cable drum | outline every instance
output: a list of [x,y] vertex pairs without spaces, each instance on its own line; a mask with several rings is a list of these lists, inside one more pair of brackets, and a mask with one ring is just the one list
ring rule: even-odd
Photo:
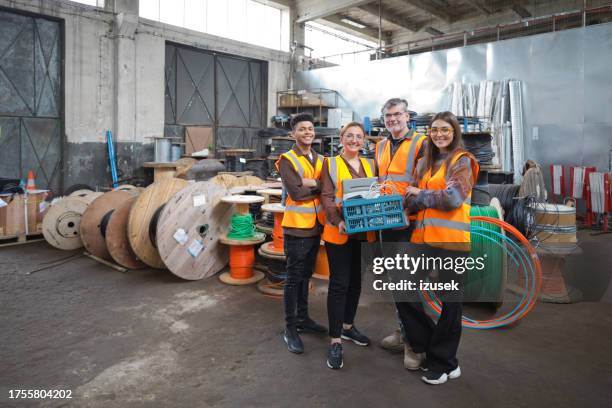
[[495,197],[499,200],[502,207],[506,215],[510,213],[514,204],[514,198],[518,193],[520,186],[511,184],[489,184],[488,189],[491,198]]

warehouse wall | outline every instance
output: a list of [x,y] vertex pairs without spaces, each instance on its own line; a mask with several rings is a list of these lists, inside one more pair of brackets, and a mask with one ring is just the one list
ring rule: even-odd
[[268,117],[276,113],[276,91],[286,89],[289,76],[289,57],[287,53],[268,49],[139,18],[131,11],[129,2],[116,2],[122,13],[117,13],[68,1],[54,0],[0,0],[0,7],[4,7],[61,19],[64,25],[64,118],[65,143],[64,150],[64,186],[81,183],[108,185],[110,180],[106,155],[105,132],[109,128],[117,138],[118,166],[124,177],[142,176],[141,163],[154,159],[150,137],[162,135],[164,122],[164,72],[166,40],[203,49],[268,61]]
[[452,82],[477,83],[482,80],[518,79],[523,81],[523,97],[525,140],[525,159],[535,159],[544,166],[552,164],[595,166],[601,171],[608,169],[608,153],[612,146],[612,116],[608,113],[612,103],[612,83],[609,68],[612,64],[612,24],[601,24],[582,28],[515,39],[387,59],[353,66],[326,68],[297,73],[296,87],[322,87],[336,89],[348,102],[351,108],[360,116],[379,117],[381,106],[388,97],[401,96],[408,98],[410,109],[422,113],[439,111],[446,106],[443,89]]

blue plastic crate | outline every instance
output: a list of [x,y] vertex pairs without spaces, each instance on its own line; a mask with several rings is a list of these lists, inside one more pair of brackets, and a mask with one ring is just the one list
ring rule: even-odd
[[395,228],[406,226],[406,221],[402,204],[403,198],[399,195],[386,195],[371,199],[352,199],[343,201],[343,213],[346,226],[346,232],[350,234],[367,231],[372,231]]

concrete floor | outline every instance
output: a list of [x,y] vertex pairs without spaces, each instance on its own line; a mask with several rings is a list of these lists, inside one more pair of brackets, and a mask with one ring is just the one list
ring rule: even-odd
[[[0,406],[45,406],[110,407],[142,406],[177,407],[329,407],[411,406],[416,407],[503,407],[532,406],[544,407],[607,406],[612,398],[612,302],[585,302],[568,305],[538,304],[530,315],[513,328],[485,331],[465,330],[459,352],[463,376],[441,387],[423,385],[418,375],[402,368],[401,356],[389,354],[376,345],[365,348],[345,344],[345,368],[335,372],[325,367],[326,337],[303,335],[306,353],[299,356],[288,353],[281,339],[282,303],[262,296],[254,287],[228,287],[213,279],[187,283],[162,270],[143,270],[122,274],[84,257],[27,276],[26,272],[71,254],[50,248],[45,242],[0,249],[1,286],[0,291]],[[394,311],[390,304],[377,303],[359,306],[357,325],[377,342],[394,328]],[[61,401],[9,401],[8,389],[70,389],[74,399]],[[311,299],[312,316],[325,323],[325,296],[320,289]]]

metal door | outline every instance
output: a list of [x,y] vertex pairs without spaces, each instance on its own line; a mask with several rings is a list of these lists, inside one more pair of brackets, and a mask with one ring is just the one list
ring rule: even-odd
[[62,184],[61,160],[62,154],[62,133],[61,129],[62,105],[61,81],[62,39],[60,23],[52,20],[0,10],[0,176],[26,179],[29,170],[35,171],[37,187],[60,191]]
[[266,96],[267,64],[263,62],[209,52],[180,46],[173,44],[167,44],[166,49],[165,90],[165,135],[169,136],[184,135],[184,126],[209,126],[213,128],[216,148],[258,148],[257,130],[265,125],[266,119]]

